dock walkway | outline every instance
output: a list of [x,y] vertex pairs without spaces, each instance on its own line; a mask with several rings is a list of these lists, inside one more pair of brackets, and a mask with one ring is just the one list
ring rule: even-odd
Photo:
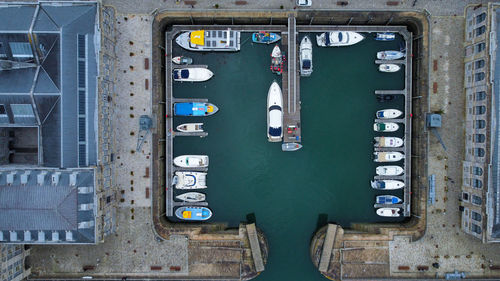
[[261,252],[260,245],[258,239],[255,223],[251,223],[253,224],[248,224],[246,225],[247,233],[254,262],[256,271],[260,272],[264,271],[264,265]]
[[319,267],[319,271],[322,272],[327,272],[330,261],[333,248],[336,237],[337,229],[338,225],[334,224],[328,224],[327,231],[325,235],[325,242],[324,242],[320,260]]

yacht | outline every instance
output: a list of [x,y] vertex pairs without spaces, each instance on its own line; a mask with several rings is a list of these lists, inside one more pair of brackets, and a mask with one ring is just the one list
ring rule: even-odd
[[395,109],[383,109],[385,110],[380,110],[376,112],[376,117],[380,119],[391,119],[396,118],[402,115],[403,114],[402,111]]
[[377,215],[384,217],[399,217],[400,215],[400,209],[398,208],[380,208],[376,210]]
[[377,147],[399,147],[403,146],[404,142],[402,138],[394,137],[374,137],[374,146]]
[[185,202],[200,202],[205,201],[206,197],[206,195],[202,193],[198,192],[189,192],[181,194],[177,196],[176,197],[176,198]]
[[361,34],[356,32],[348,31],[333,31],[329,32],[325,32],[320,34],[316,36],[318,46],[323,47],[348,46],[353,45],[358,43],[362,41],[365,37]]
[[373,189],[386,190],[394,190],[403,188],[405,185],[402,181],[396,180],[375,180],[370,182]]
[[391,122],[376,122],[378,123],[374,123],[374,131],[381,132],[394,132],[398,130],[399,129],[399,125],[395,123]]
[[376,167],[376,173],[377,175],[386,176],[397,176],[402,174],[404,170],[399,166],[393,165],[389,165],[387,166],[380,166]]
[[196,68],[192,67],[194,68],[184,68],[174,69],[173,72],[173,77],[174,81],[187,82],[201,82],[209,80],[213,75],[213,72],[206,68]]
[[175,184],[176,189],[205,189],[207,188],[206,181],[206,177],[207,173],[201,172],[180,171],[176,171],[173,180],[173,184]]
[[203,30],[189,31],[181,33],[175,40],[178,45],[185,49],[192,51],[240,51],[240,31],[227,30]]
[[176,210],[175,213],[176,217],[182,220],[193,221],[201,221],[208,220],[212,215],[212,211],[208,208],[204,207],[188,206],[184,206],[186,207],[181,207]]
[[267,134],[269,142],[278,142],[282,140],[283,134],[283,100],[282,93],[280,87],[275,80],[271,85],[268,92],[267,105]]
[[401,160],[404,159],[404,154],[403,154],[399,152],[374,152],[375,159],[373,160],[376,162],[396,162]]
[[209,157],[206,155],[180,155],[182,156],[175,157],[173,161],[174,163],[177,167],[196,168],[208,167],[209,163]]
[[311,75],[313,71],[312,56],[312,43],[309,37],[310,36],[305,36],[301,41],[299,51],[300,49],[300,72],[301,76],[309,76]]
[[379,71],[382,72],[390,73],[399,71],[402,68],[398,65],[394,64],[380,64],[379,67]]

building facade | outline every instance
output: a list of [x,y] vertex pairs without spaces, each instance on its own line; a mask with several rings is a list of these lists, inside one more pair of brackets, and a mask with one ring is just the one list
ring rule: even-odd
[[30,254],[30,249],[25,249],[25,245],[12,245],[4,244],[0,246],[0,281],[18,281],[23,280],[29,276],[32,270],[26,266],[25,259]]
[[500,120],[498,114],[499,107],[498,102],[499,91],[498,86],[499,75],[496,71],[498,47],[498,22],[500,18],[500,5],[491,3],[487,5],[468,6],[465,11],[466,17],[464,67],[465,67],[464,90],[466,102],[465,115],[465,158],[462,165],[463,169],[461,205],[461,226],[462,230],[486,243],[500,242],[500,197],[499,193],[500,183],[500,175],[498,162],[499,144],[498,124]]

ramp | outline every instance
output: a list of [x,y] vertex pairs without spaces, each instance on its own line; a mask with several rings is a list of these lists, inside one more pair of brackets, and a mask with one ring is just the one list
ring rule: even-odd
[[254,261],[256,272],[260,272],[264,271],[264,266],[261,253],[260,246],[260,245],[258,241],[257,233],[255,223],[251,223],[253,224],[248,224],[246,225],[247,233],[249,239],[252,255]]
[[328,224],[327,232],[326,233],[321,256],[319,267],[319,271],[322,272],[326,272],[330,263],[330,260],[335,240],[338,226],[334,224]]

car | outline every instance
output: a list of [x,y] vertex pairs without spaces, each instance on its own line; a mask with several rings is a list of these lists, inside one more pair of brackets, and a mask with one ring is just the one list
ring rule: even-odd
[[297,0],[296,3],[297,6],[302,7],[310,7],[312,4],[312,0]]

